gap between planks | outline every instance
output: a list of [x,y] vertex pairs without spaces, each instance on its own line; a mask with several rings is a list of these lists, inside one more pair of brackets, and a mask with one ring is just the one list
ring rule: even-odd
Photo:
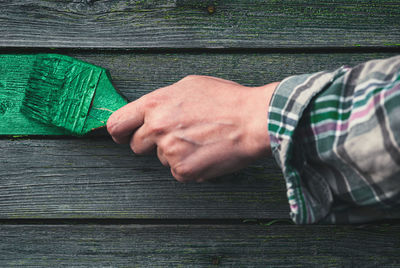
[[235,48],[204,48],[200,47],[196,48],[173,48],[165,47],[133,48],[129,47],[123,48],[103,47],[99,48],[75,47],[55,47],[0,47],[0,54],[22,54],[45,53],[57,53],[62,54],[75,53],[88,54],[109,52],[123,54],[130,54],[132,53],[143,54],[184,53],[203,54],[201,53],[232,54],[249,54],[258,53],[273,54],[277,53],[282,54],[306,53],[311,54],[327,53],[331,54],[344,53],[400,53],[400,46],[396,47],[380,46],[371,46],[349,47],[331,46],[333,47],[297,47],[261,48],[257,47]]
[[23,219],[0,219],[0,226],[3,225],[263,225],[267,226],[274,225],[295,225],[290,219],[123,219],[101,218],[74,219],[69,218],[37,219],[32,219],[27,218]]

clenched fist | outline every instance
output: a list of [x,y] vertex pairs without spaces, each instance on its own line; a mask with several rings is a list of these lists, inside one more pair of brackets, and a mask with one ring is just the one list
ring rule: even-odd
[[170,167],[172,175],[180,182],[195,181],[199,182],[241,169],[257,158],[270,154],[269,138],[267,130],[268,106],[272,95],[278,83],[274,83],[259,87],[246,87],[231,81],[205,76],[188,76],[174,84],[154,91],[123,107],[111,115],[107,123],[107,129],[116,143],[129,143],[133,151],[137,154],[144,154],[156,151],[159,159],[163,165]]

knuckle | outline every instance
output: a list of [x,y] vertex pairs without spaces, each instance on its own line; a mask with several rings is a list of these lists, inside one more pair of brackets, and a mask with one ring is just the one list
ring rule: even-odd
[[171,148],[167,148],[164,152],[165,157],[170,158],[171,158],[177,155],[177,153],[175,149]]
[[168,95],[165,94],[159,89],[141,97],[142,104],[145,111],[149,111],[148,112],[153,110],[157,107],[165,103],[168,98]]
[[167,128],[167,126],[165,122],[165,120],[155,119],[148,121],[146,133],[149,135],[152,135],[159,136],[165,133]]
[[166,144],[168,145],[163,148],[164,155],[167,157],[174,157],[179,155],[181,151],[177,148],[177,146],[172,145],[174,144]]
[[188,75],[186,76],[182,79],[179,81],[183,81],[197,79],[203,77],[200,75]]
[[182,81],[190,79],[196,78],[196,75],[188,75],[186,76],[182,79],[180,80]]
[[164,127],[158,124],[153,124],[148,126],[148,131],[149,135],[159,136],[163,134],[165,132]]
[[160,140],[158,146],[159,144],[160,149],[164,152],[169,150],[173,145],[173,141],[170,136],[171,135],[167,135],[161,139]]
[[159,104],[159,102],[157,98],[153,97],[147,97],[143,105],[146,111],[147,110],[151,110],[158,106]]

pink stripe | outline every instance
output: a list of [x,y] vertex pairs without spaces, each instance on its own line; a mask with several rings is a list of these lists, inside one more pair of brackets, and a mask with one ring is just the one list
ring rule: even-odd
[[385,98],[389,97],[391,95],[399,89],[400,89],[400,84],[397,85],[389,90],[384,91],[379,94],[375,96],[374,97],[363,110],[352,113],[349,120],[351,121],[355,119],[365,117],[371,110],[375,108],[376,105],[380,103],[382,96]]
[[294,204],[289,207],[291,207],[291,211],[295,213],[297,213],[298,209],[298,205],[296,204]]
[[363,110],[362,110],[352,113],[349,119],[351,121],[355,119],[364,117],[365,116],[374,108],[375,108],[376,104],[377,104],[380,102],[382,94],[380,92],[380,94],[373,97],[371,102],[370,100],[368,104]]
[[352,113],[349,119],[343,122],[338,122],[336,123],[332,122],[323,124],[313,127],[313,131],[318,135],[322,133],[334,130],[339,131],[345,131],[349,128],[349,123],[355,119],[365,117],[369,112],[375,108],[377,104],[381,101],[382,95],[385,99],[386,98],[390,96],[400,89],[400,84],[399,84],[389,90],[382,92],[378,95],[374,96],[372,99],[364,109],[356,112]]

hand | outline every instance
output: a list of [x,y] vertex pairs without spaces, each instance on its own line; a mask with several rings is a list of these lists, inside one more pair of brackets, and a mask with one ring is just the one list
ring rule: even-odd
[[107,123],[107,129],[116,143],[129,143],[133,151],[137,154],[145,154],[156,150],[159,159],[163,165],[170,167],[172,175],[180,182],[193,181],[199,182],[241,169],[257,158],[270,154],[269,136],[267,131],[268,107],[272,94],[278,83],[274,83],[259,87],[246,87],[231,81],[207,76],[188,76],[174,84],[154,91],[123,107],[111,115]]

